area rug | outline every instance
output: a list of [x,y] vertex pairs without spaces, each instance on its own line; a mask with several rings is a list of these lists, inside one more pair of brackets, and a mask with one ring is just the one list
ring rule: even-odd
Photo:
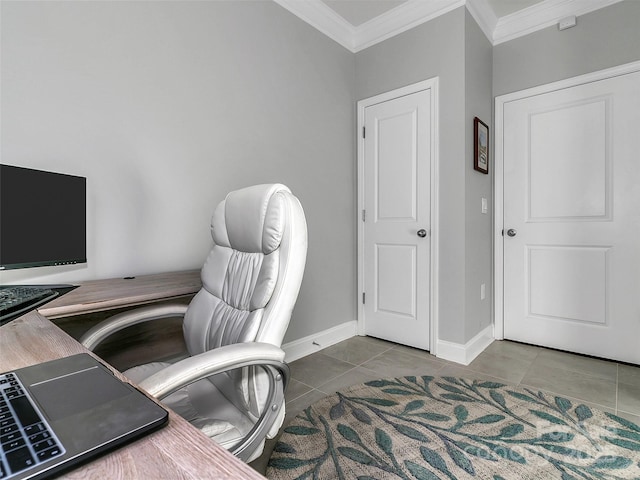
[[269,460],[266,475],[271,480],[309,479],[326,480],[341,479],[373,480],[401,479],[408,480],[461,479],[519,480],[538,479],[640,479],[640,426],[616,415],[604,412],[575,401],[534,390],[492,382],[448,377],[410,376],[368,382],[329,396],[307,408],[286,426]]

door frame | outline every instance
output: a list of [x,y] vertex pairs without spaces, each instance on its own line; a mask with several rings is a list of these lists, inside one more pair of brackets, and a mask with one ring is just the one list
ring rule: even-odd
[[512,93],[499,96],[495,98],[495,137],[494,170],[495,174],[494,195],[494,314],[494,339],[504,340],[504,239],[503,235],[504,223],[504,118],[504,108],[507,103],[539,95],[611,78],[640,71],[640,60],[618,66],[566,79]]
[[365,109],[376,104],[426,90],[431,90],[431,140],[430,144],[431,172],[430,195],[431,199],[430,218],[430,267],[429,280],[430,296],[429,315],[430,329],[429,350],[431,354],[436,355],[438,324],[438,298],[439,220],[438,211],[439,161],[439,76],[358,101],[357,106],[357,128],[356,132],[357,142],[357,264],[358,271],[357,300],[358,309],[357,316],[357,335],[365,335],[365,321],[364,306],[362,300],[364,289],[364,224],[363,219],[365,183],[364,176],[364,139],[362,135],[365,119]]

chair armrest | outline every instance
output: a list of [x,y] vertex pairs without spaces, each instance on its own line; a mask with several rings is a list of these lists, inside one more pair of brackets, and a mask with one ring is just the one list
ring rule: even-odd
[[259,366],[263,368],[269,381],[269,391],[263,411],[251,430],[235,445],[228,450],[246,463],[251,460],[258,446],[264,439],[278,418],[284,419],[284,392],[289,380],[289,367],[284,361],[285,352],[272,344],[253,342],[224,346],[187,358],[169,366],[139,383],[139,386],[155,397],[161,399],[181,388],[203,378],[237,368],[252,366]]
[[116,332],[133,325],[163,318],[176,317],[184,317],[187,310],[188,306],[183,304],[168,304],[166,305],[154,305],[133,310],[114,315],[99,323],[86,332],[80,339],[80,343],[88,349],[92,351],[106,338]]
[[254,365],[271,365],[282,368],[288,368],[284,361],[285,351],[271,344],[255,342],[249,342],[224,346],[193,356],[184,359],[170,365],[140,382],[139,386],[156,398],[161,399],[178,390],[198,380],[220,373],[242,367]]

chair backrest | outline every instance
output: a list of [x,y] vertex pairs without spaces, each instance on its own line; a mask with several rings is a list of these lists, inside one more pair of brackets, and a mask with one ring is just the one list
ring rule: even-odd
[[[217,206],[212,217],[211,229],[214,245],[201,272],[203,286],[190,304],[184,319],[184,334],[187,347],[192,356],[228,344],[258,341],[280,346],[289,323],[302,280],[307,250],[307,232],[305,216],[299,201],[286,186],[278,184],[252,186],[232,192]],[[259,413],[260,394],[255,392],[255,379],[248,379],[246,371],[211,380],[229,397],[236,397],[240,391],[246,411]]]

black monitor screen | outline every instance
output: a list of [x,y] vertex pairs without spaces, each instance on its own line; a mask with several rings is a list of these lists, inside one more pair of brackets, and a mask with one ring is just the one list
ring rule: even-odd
[[86,262],[86,178],[82,177],[6,165],[0,165],[0,270],[7,269],[80,263]]

